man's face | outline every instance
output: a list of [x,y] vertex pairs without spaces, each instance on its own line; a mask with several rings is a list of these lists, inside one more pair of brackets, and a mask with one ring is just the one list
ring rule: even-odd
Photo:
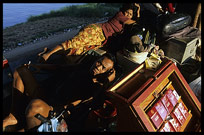
[[106,57],[101,57],[103,58],[98,59],[92,66],[90,70],[91,70],[91,74],[95,76],[96,75],[107,72],[108,71],[113,68],[113,61]]

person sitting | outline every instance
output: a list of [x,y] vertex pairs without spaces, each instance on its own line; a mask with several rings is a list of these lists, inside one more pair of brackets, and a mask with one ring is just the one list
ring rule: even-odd
[[51,50],[48,51],[44,50],[47,53],[40,53],[39,56],[42,56],[40,61],[42,62],[47,61],[50,56],[55,53],[60,51],[61,50],[65,50],[63,51],[69,50],[69,53],[66,55],[81,55],[91,49],[95,49],[95,50],[103,46],[103,42],[104,42],[110,38],[113,34],[122,32],[125,24],[126,25],[136,23],[136,21],[132,20],[133,14],[134,9],[137,7],[137,17],[140,17],[140,8],[139,4],[133,3],[135,4],[130,4],[128,3],[124,4],[123,5],[121,9],[120,7],[120,11],[116,13],[117,14],[106,22],[102,23],[90,24],[81,29],[78,34],[71,39],[64,42],[57,46]]
[[127,42],[124,48],[126,51],[138,54],[139,53],[147,52],[147,54],[153,53],[159,56],[163,57],[164,55],[164,53],[162,49],[161,48],[160,50],[158,45],[151,44],[147,44],[143,43],[139,36],[135,34],[135,35],[130,36],[129,39],[128,41],[127,39]]
[[[116,72],[114,67],[115,60],[113,54],[106,53],[100,57],[94,62],[92,61],[88,63],[84,63],[75,65],[68,65],[46,64],[25,64],[17,68],[14,72],[13,77],[14,75],[13,86],[13,104],[11,113],[15,116],[19,123],[23,122],[25,120],[24,113],[27,107],[29,102],[33,99],[40,99],[49,104],[55,106],[63,106],[67,104],[70,104],[75,101],[88,99],[90,97],[98,97],[96,99],[102,99],[105,90],[109,85],[115,78]],[[38,73],[42,71],[51,71],[52,76],[45,80],[41,81],[39,79],[37,80],[35,75],[33,72],[32,67],[37,70]],[[25,127],[24,123],[22,127]]]
[[147,28],[147,30],[139,25],[135,24],[131,26],[126,28],[124,32],[124,36],[123,49],[122,53],[127,57],[134,61],[136,63],[140,64],[146,60],[146,58],[152,55],[156,55],[160,57],[164,57],[164,53],[162,49],[161,48],[160,50],[158,45],[155,45],[156,35],[154,32],[150,32]]

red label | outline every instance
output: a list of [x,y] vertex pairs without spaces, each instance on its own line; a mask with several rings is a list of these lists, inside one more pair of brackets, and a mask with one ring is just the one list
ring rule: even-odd
[[178,108],[185,118],[186,119],[189,115],[188,109],[184,106],[182,102],[180,104],[179,102]]
[[159,127],[163,121],[161,117],[155,108],[156,107],[152,107],[151,110],[147,111],[149,112],[147,113],[153,123],[156,127],[156,128],[160,128]]
[[162,132],[175,132],[175,131],[171,124],[167,121],[164,125],[163,128],[159,131]]
[[177,92],[175,91],[177,90],[173,90],[173,92],[172,92],[176,98],[178,100],[179,100],[179,96]]
[[160,100],[147,112],[147,114],[150,118],[152,122],[153,122],[157,129],[158,128],[159,128],[163,121],[164,119],[165,121],[165,119],[168,114],[167,110],[165,108]]
[[161,117],[158,113],[157,111],[151,118],[152,122],[153,122],[157,129],[159,128],[163,121]]
[[173,111],[173,106],[171,102],[169,100],[165,94],[161,99],[162,102],[169,114],[170,112],[171,114],[172,109]]
[[147,113],[150,118],[157,112],[155,108],[153,106],[150,111]]
[[178,101],[174,95],[171,89],[167,90],[165,93],[167,96],[169,100],[172,104],[174,107],[176,105]]
[[160,100],[154,105],[154,106],[157,111],[163,120],[165,120],[167,115],[168,115],[168,112],[167,111]]
[[179,132],[181,127],[181,125],[173,113],[171,114],[172,118],[172,119],[169,120],[169,121],[176,132]]
[[186,119],[185,118],[178,108],[175,108],[175,110],[173,112],[176,117],[180,123],[182,125],[183,125]]

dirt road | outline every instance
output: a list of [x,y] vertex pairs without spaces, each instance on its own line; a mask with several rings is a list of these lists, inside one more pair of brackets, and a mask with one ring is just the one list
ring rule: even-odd
[[3,53],[3,56],[9,60],[10,62],[13,61],[14,61],[22,57],[28,56],[42,51],[44,47],[52,48],[53,47],[63,42],[68,39],[72,38],[74,36],[78,33],[79,29],[75,29],[69,32],[57,35],[50,36],[49,38],[39,41],[35,43],[29,44],[25,46],[19,47],[7,52]]

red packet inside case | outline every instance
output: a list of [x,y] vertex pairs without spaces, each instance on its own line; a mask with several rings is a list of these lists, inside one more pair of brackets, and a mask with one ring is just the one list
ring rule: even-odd
[[163,120],[165,120],[168,114],[167,110],[166,109],[162,103],[160,99],[154,106],[157,111]]
[[174,107],[173,105],[169,100],[165,94],[161,99],[162,102],[169,114],[170,114]]
[[172,90],[170,89],[168,89],[165,93],[165,94],[174,107],[175,107],[178,101],[178,100],[175,95],[174,95]]
[[176,117],[178,121],[179,121],[181,125],[183,125],[186,119],[183,115],[178,108],[177,106],[174,111],[173,112],[173,113]]
[[186,108],[182,102],[181,101],[178,105],[178,108],[185,118],[186,119],[189,115],[188,109]]
[[172,112],[171,117],[173,118],[169,120],[170,123],[176,132],[179,132],[181,128],[181,125],[174,114]]
[[167,121],[163,126],[160,131],[161,132],[175,132],[175,131],[171,124]]
[[153,123],[156,127],[158,129],[162,123],[163,121],[161,117],[157,111],[153,106],[148,112],[149,113],[147,113],[149,117]]
[[157,129],[158,129],[166,118],[168,114],[167,110],[166,110],[161,101],[160,99],[155,105],[154,103],[154,106],[147,112],[149,113],[147,113],[151,120],[153,122]]

